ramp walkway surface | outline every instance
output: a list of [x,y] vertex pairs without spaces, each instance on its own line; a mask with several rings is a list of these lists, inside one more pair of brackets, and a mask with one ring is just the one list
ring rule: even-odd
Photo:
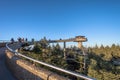
[[7,67],[7,65],[5,63],[5,51],[7,48],[6,47],[2,47],[1,49],[0,47],[0,80],[18,80],[18,79],[14,77]]

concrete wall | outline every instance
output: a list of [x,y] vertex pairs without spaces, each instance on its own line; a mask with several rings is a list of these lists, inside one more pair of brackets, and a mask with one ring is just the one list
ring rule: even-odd
[[21,59],[16,56],[12,53],[7,50],[6,51],[6,62],[9,68],[13,73],[19,80],[69,80],[67,78],[60,76],[50,71],[48,71],[42,68],[36,67],[34,65],[27,61]]

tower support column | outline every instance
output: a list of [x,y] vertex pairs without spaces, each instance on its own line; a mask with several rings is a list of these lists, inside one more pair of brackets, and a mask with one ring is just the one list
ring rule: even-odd
[[78,42],[78,48],[80,48],[81,50],[82,46],[82,42]]
[[66,42],[64,42],[64,60],[66,57]]

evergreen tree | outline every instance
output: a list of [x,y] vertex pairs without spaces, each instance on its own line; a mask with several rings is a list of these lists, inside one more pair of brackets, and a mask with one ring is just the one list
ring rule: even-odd
[[14,38],[11,38],[11,43],[14,43]]
[[40,45],[41,43],[42,48],[46,49],[47,48],[49,44],[45,36],[44,38],[40,40]]

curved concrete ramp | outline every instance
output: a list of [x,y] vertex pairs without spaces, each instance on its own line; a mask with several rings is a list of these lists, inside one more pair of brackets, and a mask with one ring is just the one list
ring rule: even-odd
[[3,48],[0,48],[0,80],[19,80],[15,78],[8,69],[5,63],[5,52],[6,48],[5,47],[1,47]]

